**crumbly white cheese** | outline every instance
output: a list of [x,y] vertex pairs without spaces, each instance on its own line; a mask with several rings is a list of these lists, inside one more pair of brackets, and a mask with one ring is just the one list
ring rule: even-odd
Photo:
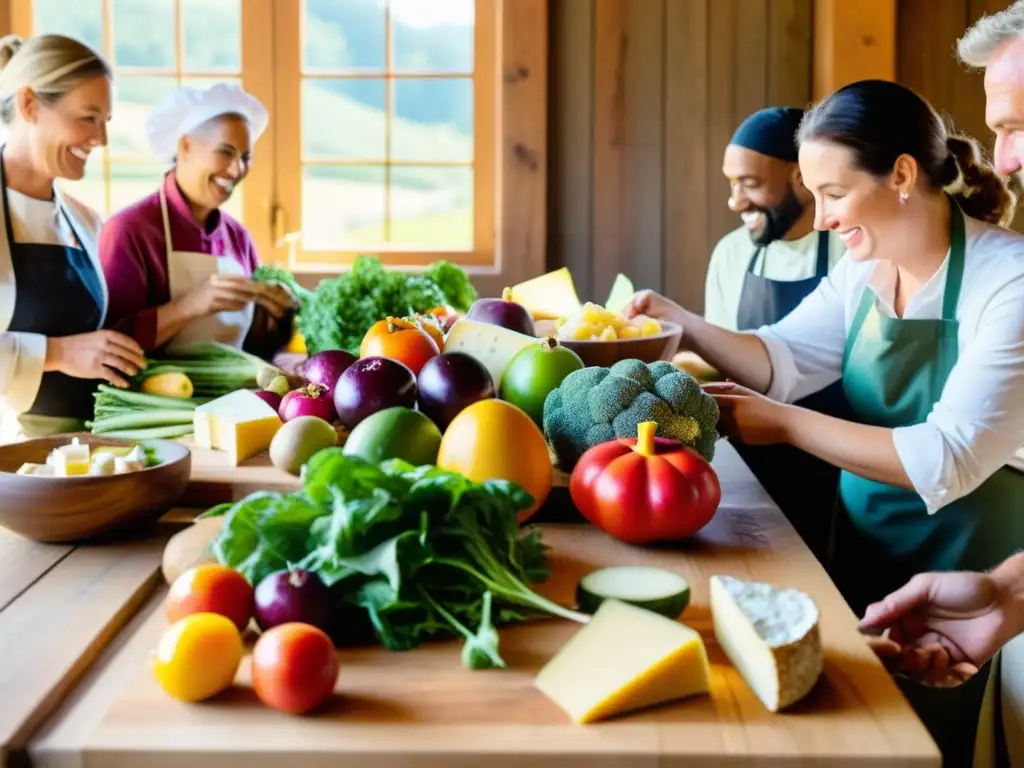
[[823,670],[824,662],[819,630],[819,611],[811,598],[801,591],[790,588],[779,588],[769,584],[743,581],[729,576],[712,576],[710,586],[712,615],[716,639],[737,670],[769,711],[778,711],[800,700],[811,691]]

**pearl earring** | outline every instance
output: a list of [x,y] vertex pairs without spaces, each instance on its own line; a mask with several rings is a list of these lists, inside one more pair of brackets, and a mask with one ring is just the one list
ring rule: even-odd
[[906,192],[902,192],[899,196],[899,200],[901,205],[905,204],[907,202],[908,196]]

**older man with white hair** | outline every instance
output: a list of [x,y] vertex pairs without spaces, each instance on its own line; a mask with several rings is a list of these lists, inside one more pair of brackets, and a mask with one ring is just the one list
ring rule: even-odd
[[[866,630],[888,629],[888,638],[873,641],[877,652],[894,672],[936,684],[959,682],[993,659],[978,727],[973,759],[974,768],[1024,766],[1024,633],[1024,553],[1018,553],[988,574],[966,572],[921,574],[877,604],[868,607],[861,625]],[[981,18],[958,42],[958,54],[964,65],[985,70],[986,122],[995,135],[993,158],[997,172],[1020,178],[1024,165],[1024,0],[1017,0],[1002,11]],[[964,765],[963,759],[951,764]]]

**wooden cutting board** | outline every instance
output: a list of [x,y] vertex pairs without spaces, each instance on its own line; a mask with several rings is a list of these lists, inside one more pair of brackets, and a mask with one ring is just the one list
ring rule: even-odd
[[[191,439],[187,438],[180,441],[189,447],[192,454],[192,479],[178,505],[183,506],[207,507],[239,500],[256,491],[271,491],[287,493],[297,490],[302,486],[299,478],[273,466],[266,450],[236,467],[232,465],[226,453],[197,447]],[[569,475],[553,468],[553,487],[568,487]]]
[[[650,564],[672,569],[689,580],[694,594],[682,619],[703,635],[713,667],[710,694],[588,726],[576,726],[532,685],[535,674],[579,626],[557,618],[501,631],[501,652],[509,668],[471,672],[460,664],[460,642],[436,642],[408,652],[391,652],[375,647],[340,651],[341,672],[333,701],[317,715],[293,718],[263,707],[250,690],[248,666],[243,665],[233,689],[204,704],[186,705],[163,694],[147,669],[148,655],[166,626],[158,594],[29,749],[35,766],[102,765],[106,768],[161,768],[187,756],[196,768],[258,768],[288,764],[312,768],[346,765],[377,768],[487,766],[699,766],[748,765],[762,760],[776,766],[939,766],[939,753],[892,680],[859,635],[854,616],[816,561],[731,448],[724,444],[715,463],[727,492],[717,516],[686,549],[644,548],[622,544],[587,525],[541,525],[543,539],[549,546],[553,576],[537,591],[571,605],[577,580],[592,569],[613,564]],[[721,573],[801,588],[819,605],[827,668],[813,693],[790,711],[773,715],[764,708],[713,641],[708,604],[708,577]]]

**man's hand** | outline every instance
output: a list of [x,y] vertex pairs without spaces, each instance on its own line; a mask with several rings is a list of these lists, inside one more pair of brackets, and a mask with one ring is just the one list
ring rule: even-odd
[[882,600],[869,606],[859,626],[865,630],[887,630],[885,637],[869,639],[869,643],[890,670],[933,685],[955,684],[968,678],[1021,630],[1021,594],[1024,590],[1024,581],[1019,556],[1014,556],[991,574],[970,572],[919,573],[905,585]]

